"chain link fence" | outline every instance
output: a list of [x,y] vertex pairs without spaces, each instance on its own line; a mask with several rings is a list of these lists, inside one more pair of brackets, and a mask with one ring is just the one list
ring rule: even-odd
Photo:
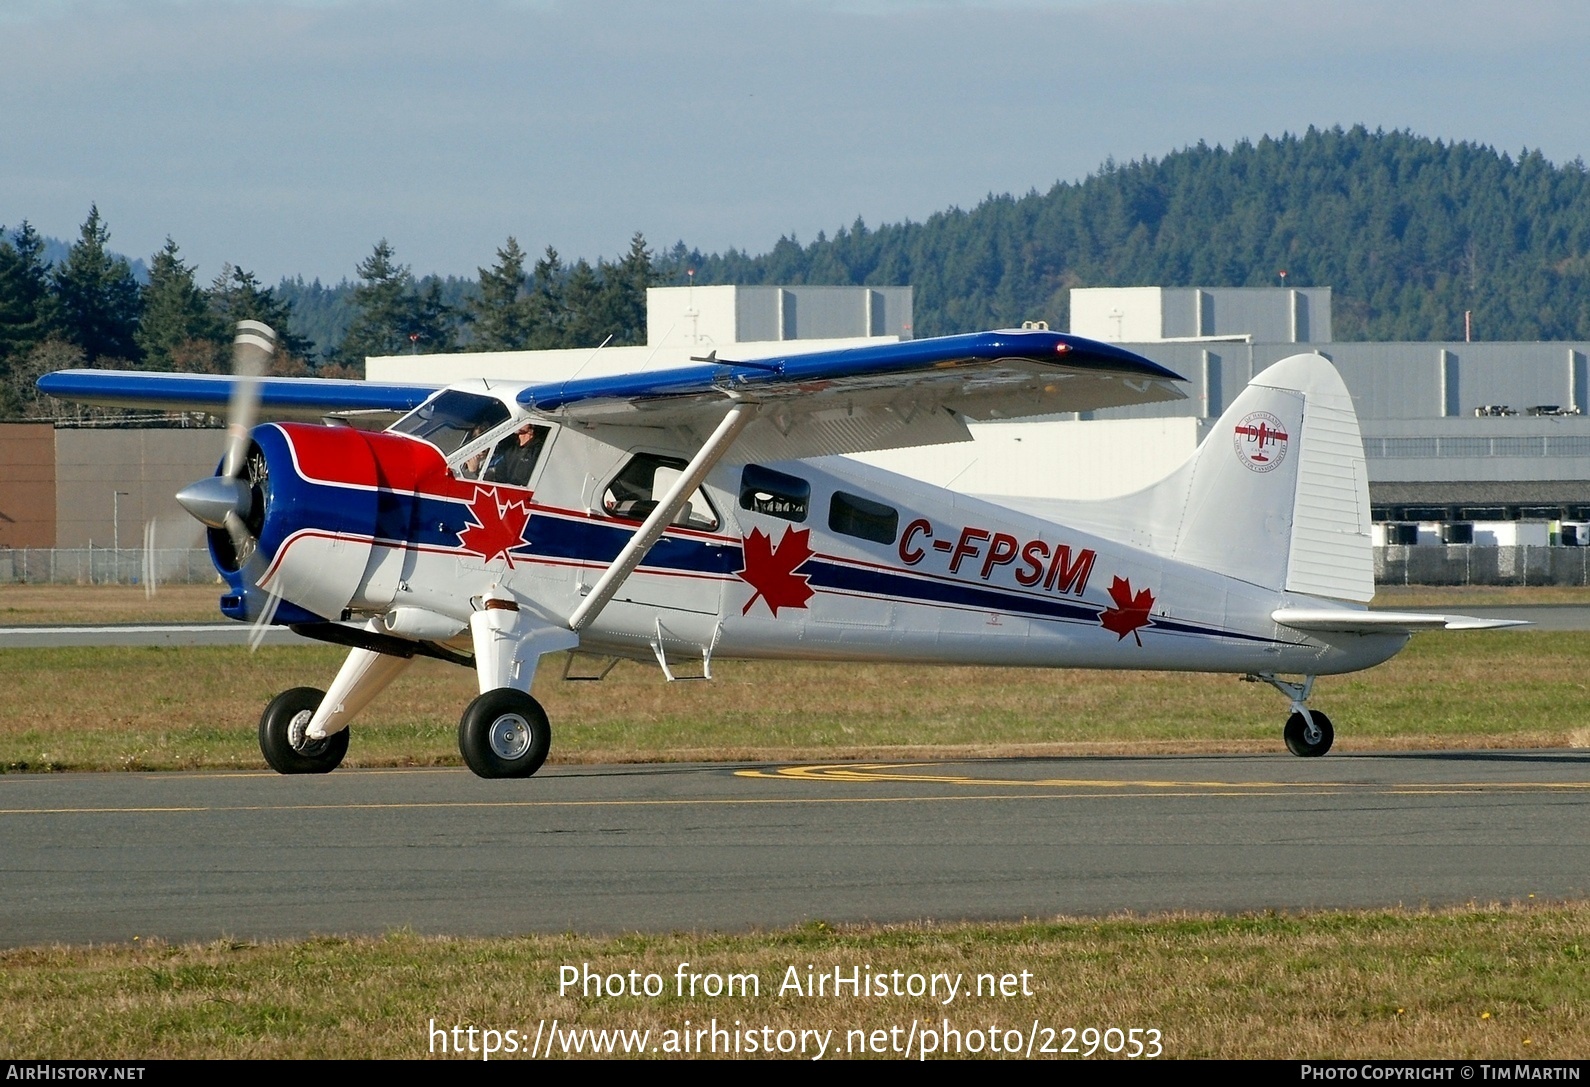
[[91,548],[34,548],[0,549],[0,583],[143,585],[152,579],[159,584],[214,584],[219,578],[206,548],[159,549],[123,548]]
[[1457,544],[1436,546],[1390,545],[1375,548],[1375,581],[1380,585],[1590,586],[1590,547],[1521,545],[1490,546]]

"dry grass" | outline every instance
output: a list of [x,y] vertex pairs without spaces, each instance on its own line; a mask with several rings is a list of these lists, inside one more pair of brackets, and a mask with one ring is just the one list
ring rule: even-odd
[[1458,609],[1466,605],[1516,605],[1590,604],[1590,587],[1566,586],[1389,586],[1379,585],[1371,606],[1385,608],[1431,606]]
[[[838,664],[722,662],[712,683],[665,684],[654,668],[624,663],[602,683],[564,683],[556,657],[543,666],[534,690],[554,722],[553,760],[565,762],[1025,755],[1122,751],[1211,751],[1277,750],[1285,703],[1270,688],[1211,675]],[[0,677],[10,700],[0,723],[0,769],[166,769],[259,766],[255,732],[259,711],[274,694],[292,685],[326,686],[342,656],[332,646],[260,650],[135,648],[12,650],[0,656]],[[1332,714],[1341,750],[1564,746],[1585,741],[1579,717],[1565,709],[1583,703],[1589,685],[1583,665],[1590,634],[1498,631],[1421,636],[1393,662],[1367,672],[1320,680],[1313,703]],[[349,766],[457,765],[456,722],[476,688],[471,671],[432,661],[418,661],[355,722]]]
[[[1158,1029],[1166,1057],[1571,1058],[1590,1052],[1590,904],[1558,906],[1221,917],[1212,915],[979,925],[831,928],[821,923],[769,934],[599,938],[537,937],[493,941],[425,938],[402,933],[376,939],[320,939],[300,943],[32,949],[0,953],[0,1051],[31,1058],[411,1057],[432,1055],[428,1023],[534,1034],[542,1019],[574,1027],[651,1030],[654,1045],[686,1023],[835,1031],[832,1046],[844,1047],[848,1031],[943,1023],[961,1030],[1110,1027]],[[965,974],[1031,974],[1032,996],[962,996],[948,1006],[909,996],[810,998],[777,991],[791,965],[804,977],[807,968]],[[559,995],[559,967],[588,965],[599,974],[657,973],[666,983],[663,997]],[[675,996],[674,979],[681,961],[695,973],[756,973],[761,995],[694,999]]]
[[197,621],[202,622],[224,621],[218,609],[222,586],[216,585],[172,585],[163,587],[150,599],[139,586],[77,586],[18,584],[0,584],[0,626]]

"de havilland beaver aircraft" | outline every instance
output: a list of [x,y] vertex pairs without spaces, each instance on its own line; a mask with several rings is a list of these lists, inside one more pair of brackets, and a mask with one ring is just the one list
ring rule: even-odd
[[[861,464],[844,454],[970,440],[967,423],[1181,399],[1177,374],[1124,349],[1042,329],[1010,330],[732,362],[711,357],[670,369],[539,383],[474,380],[443,386],[257,377],[275,344],[270,328],[245,321],[238,335],[239,371],[231,377],[75,370],[44,376],[44,393],[90,404],[231,413],[227,451],[216,475],[185,488],[178,500],[208,527],[209,550],[227,586],[220,609],[233,619],[278,624],[351,649],[328,689],[293,688],[271,701],[258,726],[265,760],[280,773],[329,772],[345,757],[350,722],[418,654],[473,667],[481,692],[463,712],[458,737],[463,760],[481,777],[528,777],[548,756],[551,726],[530,690],[540,660],[551,652],[655,660],[668,680],[684,668],[709,679],[714,658],[759,658],[1224,672],[1266,681],[1290,701],[1283,739],[1295,755],[1322,756],[1334,740],[1330,719],[1307,705],[1315,678],[1375,666],[1399,652],[1414,630],[1504,625],[1466,617],[1374,611],[1367,476],[1356,416],[1341,377],[1321,355],[1293,355],[1254,377],[1188,462],[1145,491],[1098,501],[972,498]],[[383,432],[347,425],[350,415],[403,413]]]

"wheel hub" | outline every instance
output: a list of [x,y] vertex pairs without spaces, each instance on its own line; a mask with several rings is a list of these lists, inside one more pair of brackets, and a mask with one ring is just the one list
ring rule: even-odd
[[496,719],[488,731],[488,742],[493,754],[505,760],[514,760],[520,758],[529,749],[532,740],[530,726],[526,719],[518,714],[506,714]]
[[313,718],[313,711],[305,710],[296,714],[289,723],[287,732],[289,742],[293,748],[301,754],[310,755],[318,754],[326,740],[310,740],[307,736],[307,728]]

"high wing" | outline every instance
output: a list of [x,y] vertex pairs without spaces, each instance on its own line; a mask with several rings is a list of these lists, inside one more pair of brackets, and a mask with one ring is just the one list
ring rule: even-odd
[[778,460],[971,440],[964,419],[984,420],[1026,417],[1180,399],[1179,375],[1147,359],[1113,346],[1050,331],[1025,328],[735,362],[707,359],[701,365],[532,385],[517,396],[521,405],[553,421],[591,427],[610,425],[688,430],[705,436],[734,404],[756,405],[756,416],[733,445],[731,461]]
[[[61,399],[103,406],[174,411],[198,411],[224,416],[239,378],[218,375],[157,373],[136,371],[79,369],[46,374],[38,380],[39,390]],[[317,421],[329,413],[367,411],[406,413],[426,400],[445,385],[401,385],[341,379],[259,378],[261,413],[269,418]]]
[[[1018,418],[1184,398],[1177,374],[1121,348],[1045,330],[1008,330],[736,362],[719,361],[626,374],[529,385],[517,397],[526,409],[552,420],[587,427],[610,425],[685,430],[704,437],[735,403],[756,405],[756,417],[735,444],[733,460],[776,460],[970,440],[965,420]],[[239,379],[231,376],[78,369],[47,374],[38,381],[39,390],[58,398],[103,406],[224,413]],[[330,413],[369,411],[404,413],[418,406],[446,384],[399,384],[336,379],[266,378],[259,381],[261,415],[268,418],[317,420]]]

